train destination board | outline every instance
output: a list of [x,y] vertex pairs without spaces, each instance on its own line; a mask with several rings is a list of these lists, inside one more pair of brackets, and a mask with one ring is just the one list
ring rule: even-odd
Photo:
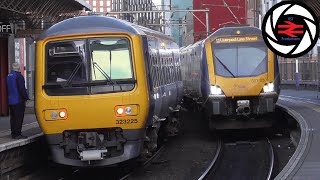
[[247,36],[243,37],[231,37],[221,38],[217,38],[215,41],[215,43],[230,43],[245,42],[252,42],[259,41],[260,38],[257,36]]

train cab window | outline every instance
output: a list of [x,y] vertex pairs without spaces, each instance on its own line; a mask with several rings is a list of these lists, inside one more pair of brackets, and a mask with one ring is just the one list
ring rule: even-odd
[[[49,42],[46,46],[46,81],[44,88],[48,95],[73,95],[94,94],[107,93],[132,90],[134,88],[135,84],[132,65],[130,44],[127,38],[94,38],[90,39],[81,39]],[[86,52],[90,49],[90,53]]]
[[[48,52],[47,57],[46,67],[47,73],[46,75],[47,83],[59,82],[63,82],[67,81],[72,73],[75,73],[74,80],[85,80],[85,76],[84,72],[85,72],[83,68],[81,68],[84,63],[85,55],[84,41],[67,41],[67,42],[49,43],[47,47]],[[77,68],[78,70],[74,72]]]
[[101,80],[105,80],[110,78],[111,80],[124,79],[132,79],[133,77],[132,65],[131,60],[131,56],[129,42],[126,38],[104,38],[102,39],[98,39],[90,40],[91,59],[92,77],[91,75],[92,81]]
[[48,43],[46,46],[46,66],[45,70],[46,86],[50,88],[45,88],[46,93],[50,95],[71,95],[88,94],[87,87],[67,88],[51,88],[54,87],[67,87],[73,84],[81,83],[87,81],[88,77],[87,76],[86,65],[85,40],[76,40],[72,41],[61,41]]
[[92,94],[118,91],[128,91],[134,89],[134,84],[133,69],[132,65],[130,44],[128,38],[101,38],[97,39],[90,39],[89,44],[90,53],[91,75],[91,81],[94,82],[108,83],[100,86],[92,86]]
[[215,69],[216,74],[226,77],[247,77],[260,75],[267,72],[268,62],[268,53],[267,48],[263,41],[256,42],[252,42],[230,43],[212,43]]

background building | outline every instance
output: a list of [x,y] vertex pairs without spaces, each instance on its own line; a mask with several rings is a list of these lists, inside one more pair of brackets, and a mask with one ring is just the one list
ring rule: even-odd
[[87,2],[91,7],[91,11],[93,12],[106,14],[104,13],[109,12],[111,11],[112,4],[112,0],[86,0],[86,4]]
[[[190,16],[188,14],[192,15],[191,16],[193,15],[187,12],[175,12],[173,13],[172,13],[169,20],[171,25],[171,37],[176,41],[179,46],[183,46],[188,44],[182,43],[186,37],[188,32],[190,32],[190,30],[186,28],[187,22],[190,23],[188,28],[192,28],[193,24],[192,20],[190,20]],[[171,0],[171,9],[174,10],[178,10],[176,9],[183,10],[192,10],[193,8],[193,4],[192,0],[188,1],[184,0]]]
[[[164,31],[162,32],[169,36],[171,36],[171,25],[170,20],[172,13],[170,12],[165,12],[164,14],[163,12],[163,17],[161,21],[160,21],[162,25],[163,27],[164,25]],[[161,4],[154,4],[159,8],[157,9],[166,10],[170,10],[172,9],[171,5],[171,1],[173,0],[161,0]]]
[[152,1],[153,0],[113,0],[112,3],[112,9],[110,9],[114,12],[124,12],[118,14],[118,18],[126,20],[130,22],[150,28],[159,31],[163,32],[163,28],[161,24],[160,19],[162,19],[163,13],[157,12],[137,12],[140,11],[147,11],[158,10],[157,8]]
[[[204,9],[208,8],[210,10],[209,17],[209,22],[211,33],[222,27],[226,25],[235,24],[246,24],[247,14],[246,0],[193,0],[193,9]],[[201,12],[196,12],[198,13],[193,13],[198,17],[194,17],[194,37],[195,41],[197,41],[206,37],[207,37],[205,22],[206,22],[205,13]]]
[[[251,0],[247,0],[247,15],[246,13],[247,19],[247,23],[248,25],[257,27],[261,27],[261,22],[262,24],[261,17],[261,10],[260,12],[261,6],[261,0]],[[263,1],[265,0],[262,0]]]

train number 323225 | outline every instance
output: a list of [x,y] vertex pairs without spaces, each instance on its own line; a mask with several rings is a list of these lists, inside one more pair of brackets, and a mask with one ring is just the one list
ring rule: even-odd
[[131,124],[138,123],[138,120],[136,119],[125,119],[123,120],[116,120],[116,124]]

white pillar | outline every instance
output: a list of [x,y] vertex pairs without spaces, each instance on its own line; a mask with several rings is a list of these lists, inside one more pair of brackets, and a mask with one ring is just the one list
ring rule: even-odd
[[296,73],[299,73],[299,66],[298,59],[296,59],[296,64],[295,62],[296,66]]
[[273,1],[271,0],[269,1],[269,5],[268,10],[272,8],[273,4]]
[[318,48],[317,44],[316,44],[313,49],[312,52],[312,56],[314,57],[318,55]]
[[262,0],[261,3],[261,11],[263,17],[266,13],[266,5],[264,1],[265,0]]

